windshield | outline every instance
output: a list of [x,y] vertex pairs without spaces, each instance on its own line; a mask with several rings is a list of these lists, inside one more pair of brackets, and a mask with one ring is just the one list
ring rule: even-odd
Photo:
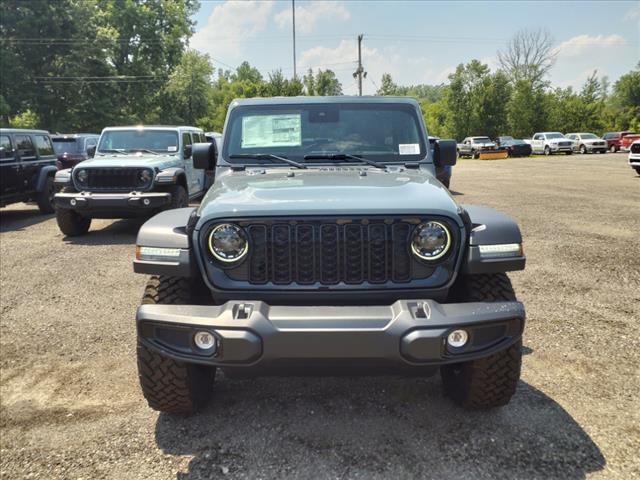
[[114,151],[119,151],[126,152],[150,150],[157,153],[174,154],[178,152],[178,135],[176,131],[162,130],[136,129],[129,130],[113,130],[103,132],[97,150],[100,152],[111,153]]
[[580,136],[584,139],[596,139],[600,138],[595,135],[596,134],[586,133],[588,134],[583,134]]
[[400,104],[346,104],[337,104],[240,106],[232,111],[226,130],[223,156],[233,163],[248,163],[247,156],[255,155],[251,163],[256,163],[256,154],[276,155],[300,162],[314,163],[338,160],[337,154],[342,155],[341,160],[345,160],[344,155],[362,156],[378,162],[397,161],[414,161],[422,159],[426,153],[424,138],[415,110],[412,106]]
[[53,138],[53,147],[56,154],[60,155],[66,153],[80,153],[81,143],[80,139],[72,138]]
[[562,134],[558,133],[550,133],[546,134],[546,136],[547,139],[561,139],[565,138]]
[[474,137],[473,140],[473,142],[478,143],[490,143],[491,141],[489,137]]

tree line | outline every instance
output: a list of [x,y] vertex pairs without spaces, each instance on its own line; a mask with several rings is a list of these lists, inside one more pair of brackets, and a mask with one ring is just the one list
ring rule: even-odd
[[[208,131],[221,131],[228,106],[234,98],[309,95],[342,95],[342,85],[332,70],[309,70],[300,77],[287,78],[280,69],[264,75],[246,61],[234,69],[216,69],[210,57],[188,48],[188,42],[194,31],[193,15],[199,7],[198,0],[159,0],[142,2],[138,0],[32,0],[4,0],[0,5],[0,112],[0,125],[44,128],[54,132],[100,131],[104,126],[128,124],[182,124],[197,125]],[[411,95],[420,101],[430,134],[461,139],[466,136],[510,134],[522,137],[541,130],[577,131],[640,130],[640,64],[613,84],[593,73],[580,90],[553,87],[546,78],[555,58],[550,38],[544,31],[522,31],[498,55],[500,67],[494,71],[477,60],[459,65],[443,85],[397,86],[389,74],[383,74],[377,95]]]

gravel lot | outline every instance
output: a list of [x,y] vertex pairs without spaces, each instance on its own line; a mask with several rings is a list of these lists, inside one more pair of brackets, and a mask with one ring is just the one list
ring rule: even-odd
[[19,204],[1,210],[0,469],[1,478],[147,479],[238,478],[563,478],[640,478],[640,330],[640,179],[627,164],[624,153],[494,161],[464,161],[455,168],[452,186],[459,203],[479,203],[502,209],[518,220],[523,230],[528,268],[511,276],[527,311],[523,375],[517,394],[508,407],[488,413],[470,413],[456,408],[442,397],[439,378],[288,378],[233,381],[218,377],[217,395],[206,412],[187,418],[159,415],[146,406],[136,382],[134,316],[146,279],[132,272],[133,245],[140,222],[97,220],[86,237],[65,240],[52,216],[41,216],[34,206]]

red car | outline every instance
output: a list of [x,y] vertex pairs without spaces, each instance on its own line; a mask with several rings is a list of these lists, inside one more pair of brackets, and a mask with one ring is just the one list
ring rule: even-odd
[[614,153],[620,150],[628,150],[633,142],[640,139],[640,133],[638,133],[627,131],[621,132],[613,132],[605,133],[602,138],[607,141],[607,146],[610,152]]
[[59,170],[71,168],[79,163],[92,157],[99,138],[99,134],[77,134],[63,135],[60,134],[56,135],[51,135],[54,150],[57,156],[57,160],[56,165]]

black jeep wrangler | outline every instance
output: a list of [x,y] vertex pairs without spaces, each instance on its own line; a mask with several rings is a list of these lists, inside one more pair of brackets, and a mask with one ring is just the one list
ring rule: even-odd
[[42,213],[54,213],[53,201],[54,193],[54,176],[57,169],[56,164],[56,157],[49,133],[42,130],[16,129],[2,129],[0,131],[0,207],[19,202],[35,201]]

